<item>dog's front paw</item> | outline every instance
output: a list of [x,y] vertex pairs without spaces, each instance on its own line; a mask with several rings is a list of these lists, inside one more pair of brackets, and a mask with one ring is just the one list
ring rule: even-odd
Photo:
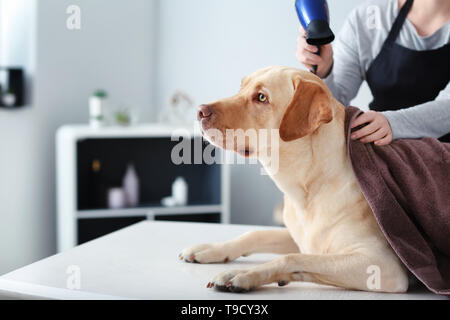
[[225,244],[203,244],[201,245],[197,245],[186,249],[181,253],[179,255],[179,259],[191,263],[209,264],[210,263],[226,263],[234,260],[237,258]]
[[223,291],[237,293],[246,293],[254,289],[255,289],[261,285],[258,281],[256,275],[249,271],[243,270],[234,270],[221,273],[214,277],[214,278],[209,284],[208,282],[207,288],[215,288],[220,291]]

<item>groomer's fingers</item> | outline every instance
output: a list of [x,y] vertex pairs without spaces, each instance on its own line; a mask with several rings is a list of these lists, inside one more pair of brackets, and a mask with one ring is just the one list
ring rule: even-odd
[[372,134],[378,131],[381,127],[381,126],[378,122],[374,121],[370,123],[370,124],[363,128],[351,134],[351,139],[353,140],[357,140],[363,138]]
[[300,49],[300,53],[297,53],[297,57],[300,62],[304,64],[317,65],[321,64],[323,61],[321,57],[315,54],[310,52],[305,49],[301,50]]
[[390,142],[391,144],[393,140],[393,136],[392,134],[388,134],[387,136],[377,141],[375,141],[375,145],[380,146],[385,146],[390,144]]
[[377,114],[378,113],[373,111],[369,111],[367,112],[355,119],[351,125],[351,127],[352,129],[369,122],[371,122],[376,118]]
[[298,61],[300,62],[306,67],[313,72],[313,66],[318,66],[317,74],[320,78],[324,78],[330,73],[333,63],[333,52],[331,44],[329,45],[322,46],[320,56],[318,55],[319,49],[315,46],[308,44],[306,40],[306,33],[302,27],[300,27],[300,33],[297,40],[297,45],[296,56]]
[[386,137],[388,133],[384,128],[380,128],[379,130],[372,134],[361,139],[360,142],[365,143],[371,143],[377,141]]
[[305,49],[310,52],[317,53],[318,49],[317,46],[309,45],[306,41],[305,35],[300,35],[297,40],[297,51],[299,51],[301,49]]

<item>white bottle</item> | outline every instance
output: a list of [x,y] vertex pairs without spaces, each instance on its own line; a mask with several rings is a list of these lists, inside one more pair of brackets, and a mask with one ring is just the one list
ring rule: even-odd
[[188,203],[188,185],[185,179],[181,177],[178,177],[175,181],[172,186],[172,197],[175,201],[176,205],[181,206],[186,206]]
[[137,175],[136,171],[133,165],[129,164],[125,175],[123,179],[123,187],[125,194],[127,202],[127,206],[130,207],[137,207],[139,203],[139,179]]
[[90,125],[94,128],[99,128],[105,126],[106,122],[106,98],[100,98],[96,96],[93,96],[89,98],[89,113]]

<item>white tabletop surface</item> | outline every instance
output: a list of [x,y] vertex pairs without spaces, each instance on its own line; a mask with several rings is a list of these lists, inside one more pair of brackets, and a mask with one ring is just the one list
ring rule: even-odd
[[[45,259],[0,277],[0,298],[93,299],[136,299],[207,300],[248,300],[311,299],[315,300],[322,299],[446,299],[425,291],[416,291],[406,294],[378,294],[345,290],[336,288],[303,283],[294,283],[281,288],[274,284],[247,294],[236,294],[219,292],[213,289],[207,289],[206,284],[218,273],[228,269],[237,269],[248,268],[275,258],[275,255],[255,255],[226,264],[203,265],[186,263],[178,260],[177,255],[185,248],[195,244],[228,240],[248,231],[267,228],[248,226],[157,222],[142,222],[68,251]],[[80,272],[80,290],[67,290],[67,281],[70,276],[67,272],[70,266],[76,266]]]

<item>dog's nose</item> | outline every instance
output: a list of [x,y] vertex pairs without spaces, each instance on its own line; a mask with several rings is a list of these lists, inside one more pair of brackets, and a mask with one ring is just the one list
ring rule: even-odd
[[209,118],[211,117],[213,113],[211,107],[208,105],[201,105],[198,110],[198,119],[199,121],[203,119]]

